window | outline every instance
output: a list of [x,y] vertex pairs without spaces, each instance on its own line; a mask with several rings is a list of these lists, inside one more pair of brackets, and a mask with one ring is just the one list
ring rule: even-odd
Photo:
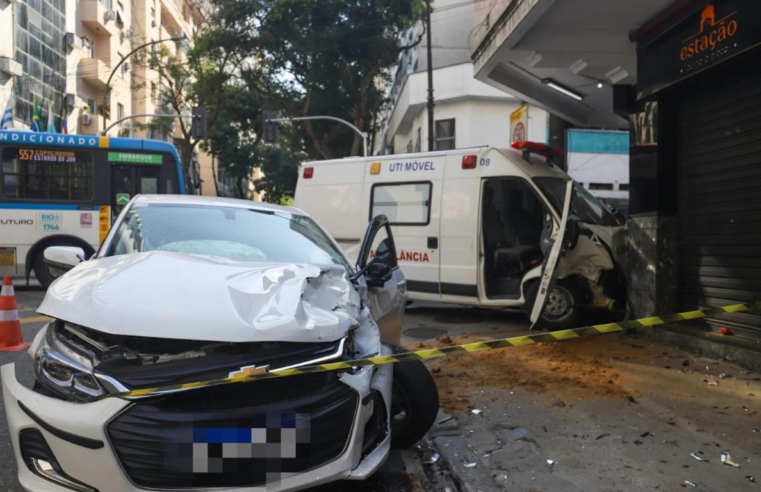
[[[571,214],[575,215],[580,221],[605,226],[610,226],[614,227],[620,225],[617,219],[597,198],[592,195],[578,183],[574,183],[573,189]],[[566,181],[561,178],[533,178],[535,183],[547,198],[553,207],[558,213],[562,212],[565,201],[566,185]]]
[[157,88],[155,83],[151,81],[150,92],[150,98],[151,102],[155,104],[157,101]]
[[116,18],[116,23],[118,27],[122,28],[124,25],[124,10],[123,5],[121,1],[117,1]]
[[413,149],[413,144],[412,140],[410,140],[407,145],[407,153],[411,153]]
[[629,191],[630,189],[630,185],[628,184],[619,184],[618,186],[618,190],[621,191]]
[[105,10],[112,10],[112,4],[113,6],[112,0],[99,0],[102,5],[107,9]]
[[119,120],[123,118],[124,116],[124,106],[120,103],[118,103],[117,106],[117,120]]
[[87,102],[87,106],[89,109],[90,114],[92,115],[96,114],[95,100],[91,98],[88,98]]
[[93,197],[93,159],[90,151],[76,151],[65,149],[24,148],[7,146],[2,149],[1,157],[2,163],[2,184],[4,198],[11,199],[74,201],[90,201]]
[[88,58],[95,58],[94,51],[94,45],[92,41],[87,37],[82,37],[82,43],[85,53],[85,57]]
[[417,132],[417,134],[414,148],[414,152],[421,152],[421,127],[418,127]]
[[431,182],[417,182],[413,183],[401,183],[377,184],[373,186],[371,196],[371,208],[370,219],[378,215],[383,214],[387,216],[392,225],[427,225],[430,221],[430,207],[432,187]]
[[440,120],[435,122],[435,150],[452,150],[456,148],[455,143],[455,119],[450,119],[446,120]]
[[612,191],[613,189],[613,184],[611,183],[590,183],[589,185],[589,189],[592,190],[599,190]]
[[119,67],[119,74],[121,78],[124,78],[128,68],[128,62],[125,61],[123,55],[119,53],[117,53],[118,56],[121,62],[122,61],[124,61]]

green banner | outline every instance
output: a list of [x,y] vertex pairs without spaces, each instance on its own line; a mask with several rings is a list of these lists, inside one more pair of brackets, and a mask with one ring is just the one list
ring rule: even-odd
[[163,159],[162,155],[158,154],[129,153],[125,152],[108,152],[108,160],[111,162],[119,162],[141,164],[161,165],[163,163]]

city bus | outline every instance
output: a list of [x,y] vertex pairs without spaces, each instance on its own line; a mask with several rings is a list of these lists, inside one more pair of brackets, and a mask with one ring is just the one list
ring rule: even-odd
[[93,254],[105,238],[113,220],[135,194],[185,194],[185,186],[179,156],[175,147],[167,142],[149,140],[87,135],[40,133],[25,131],[0,131],[0,275],[25,276],[28,283],[32,271],[40,283],[46,288],[53,280],[44,266],[43,251],[50,246],[77,246],[83,248],[88,257]]

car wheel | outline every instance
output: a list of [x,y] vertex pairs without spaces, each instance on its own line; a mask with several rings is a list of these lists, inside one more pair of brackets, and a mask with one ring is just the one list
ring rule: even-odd
[[[574,328],[578,326],[580,319],[580,312],[577,306],[581,298],[578,288],[571,282],[564,279],[555,282],[551,291],[547,296],[547,302],[544,309],[541,314],[538,325],[539,328],[546,328],[552,331]],[[540,282],[537,280],[531,283],[527,288],[526,293],[526,311],[529,316],[534,306],[536,299]]]
[[[424,437],[435,421],[439,408],[439,400],[437,387],[431,374],[423,363],[419,360],[394,364],[391,410],[391,442],[394,447],[410,447]],[[395,353],[405,353],[409,351],[401,347],[390,345]]]

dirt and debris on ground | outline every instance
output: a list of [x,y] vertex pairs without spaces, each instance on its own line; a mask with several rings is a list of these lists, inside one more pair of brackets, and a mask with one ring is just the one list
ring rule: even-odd
[[[760,491],[761,467],[761,376],[724,360],[712,360],[643,339],[610,335],[431,359],[428,364],[439,387],[442,410],[454,418],[443,415],[431,433],[431,439],[463,491],[585,491],[592,492],[695,489],[700,490]],[[488,313],[480,318],[473,312],[474,323],[451,325],[437,339],[405,339],[407,348],[417,350],[475,342],[527,333],[522,317],[489,326],[498,317]],[[433,316],[434,309],[413,311],[411,318],[421,327]],[[737,468],[721,461],[728,453]]]
[[[442,408],[447,412],[467,411],[475,407],[470,398],[473,388],[488,390],[499,388],[521,388],[536,392],[565,394],[569,399],[575,396],[594,395],[615,398],[625,398],[629,396],[618,382],[620,375],[613,367],[609,359],[603,354],[588,350],[589,345],[579,340],[552,344],[540,344],[522,347],[517,350],[508,349],[488,351],[433,360],[429,366],[437,382]],[[432,343],[419,343],[420,350],[477,342],[471,337],[456,337],[448,338]],[[565,402],[559,401],[557,406],[565,406]]]

